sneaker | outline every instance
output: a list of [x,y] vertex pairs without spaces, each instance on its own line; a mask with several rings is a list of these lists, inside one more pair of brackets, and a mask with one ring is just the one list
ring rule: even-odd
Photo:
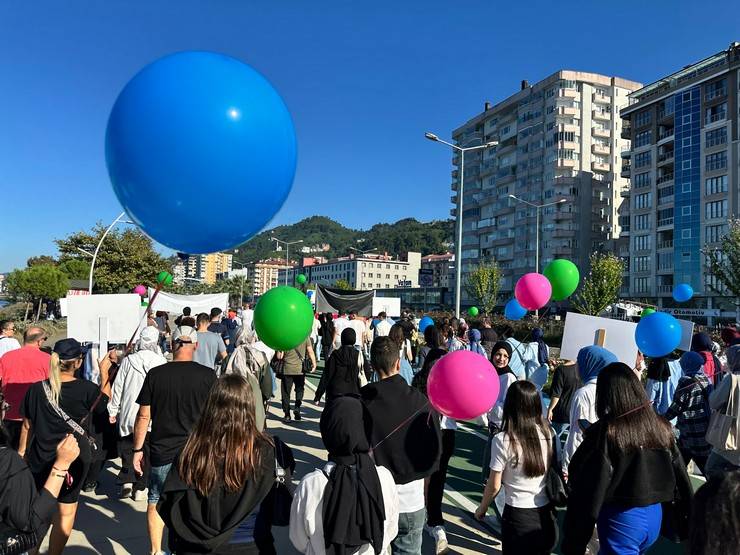
[[302,419],[300,411],[294,411],[294,417],[296,421],[301,421]]
[[120,486],[118,494],[120,499],[124,499],[130,497],[132,493],[133,489],[133,484],[131,483],[125,483]]
[[98,484],[97,482],[88,482],[84,484],[82,491],[86,493],[96,492],[95,491],[96,489]]
[[147,500],[147,491],[148,490],[145,489],[141,490],[135,490],[132,495],[132,499],[136,502],[139,502]]
[[435,554],[438,555],[448,553],[449,549],[448,541],[447,539],[445,530],[443,526],[439,525],[431,528],[430,533],[434,539],[435,543]]
[[292,419],[290,415],[291,414],[287,414],[283,417],[282,422],[285,424],[289,423],[293,420]]

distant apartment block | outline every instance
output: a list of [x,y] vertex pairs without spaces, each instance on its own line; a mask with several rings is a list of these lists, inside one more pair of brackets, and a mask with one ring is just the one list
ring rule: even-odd
[[431,269],[433,278],[432,281],[434,287],[450,288],[454,283],[454,264],[455,258],[453,253],[445,253],[443,254],[433,254],[422,257],[421,262],[421,269]]
[[270,289],[284,283],[284,279],[279,281],[279,271],[287,268],[285,260],[277,259],[268,259],[256,263],[251,266],[252,292],[253,296],[260,296]]
[[193,281],[202,282],[208,284],[215,284],[217,278],[217,274],[221,274],[230,272],[232,268],[232,254],[218,252],[214,253],[201,255],[190,255],[181,259],[181,264],[176,265],[176,273],[172,276],[183,281]]
[[689,283],[699,297],[707,297],[705,306],[711,309],[714,293],[707,287],[711,278],[705,271],[702,248],[717,244],[728,231],[728,219],[740,215],[740,199],[738,141],[738,96],[740,92],[740,43],[735,42],[726,49],[631,93],[629,105],[621,110],[624,139],[631,139],[631,148],[623,153],[622,177],[631,179],[628,209],[629,226],[623,227],[622,242],[629,245],[628,291],[631,298],[648,299],[659,304],[670,300],[674,284]]
[[[628,95],[643,85],[634,81],[591,73],[562,70],[533,85],[523,80],[521,90],[496,105],[486,103],[485,110],[452,132],[456,145],[468,147],[497,139],[499,146],[466,153],[465,168],[460,168],[460,154],[453,154],[452,201],[457,207],[460,176],[464,169],[462,263],[463,285],[469,272],[482,260],[496,260],[503,271],[502,295],[510,295],[517,279],[525,273],[535,271],[536,210],[508,196],[512,194],[528,202],[539,205],[565,198],[563,203],[541,209],[539,223],[540,272],[554,258],[569,258],[585,273],[590,252],[604,247],[609,240],[619,237],[620,228],[619,207],[629,181],[620,174],[620,153],[628,147],[628,140],[622,138],[619,110],[628,104]],[[471,302],[463,288],[462,301],[464,305]]]

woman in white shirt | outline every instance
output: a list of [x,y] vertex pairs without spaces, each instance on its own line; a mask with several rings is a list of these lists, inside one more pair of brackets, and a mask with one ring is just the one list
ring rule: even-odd
[[482,520],[485,516],[489,506],[503,485],[505,496],[505,506],[502,519],[502,554],[549,555],[557,542],[554,512],[546,493],[546,473],[552,454],[553,442],[551,429],[542,414],[540,394],[534,384],[526,381],[518,381],[511,385],[506,397],[503,414],[503,430],[493,438],[491,452],[490,471],[481,502],[475,513],[476,519]]
[[289,526],[289,537],[296,549],[304,554],[323,555],[328,552],[360,555],[389,554],[391,543],[398,533],[399,501],[393,476],[385,467],[375,465],[369,454],[369,444],[364,432],[363,409],[359,399],[347,396],[337,398],[328,403],[322,414],[320,424],[322,439],[329,454],[329,461],[322,469],[311,472],[302,479],[294,495]]

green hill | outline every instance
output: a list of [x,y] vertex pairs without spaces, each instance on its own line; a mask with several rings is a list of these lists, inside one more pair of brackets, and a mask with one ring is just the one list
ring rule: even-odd
[[[320,216],[312,216],[291,225],[284,225],[262,232],[237,249],[233,258],[240,263],[252,262],[271,257],[284,258],[285,251],[275,252],[275,242],[269,239],[272,234],[284,241],[304,240],[301,244],[291,246],[290,255],[291,260],[298,260],[303,256],[324,256],[329,257],[344,256],[353,252],[348,247],[352,247],[365,251],[373,249],[380,253],[401,254],[410,251],[418,251],[424,255],[444,252],[449,250],[453,232],[453,220],[420,222],[412,218],[404,219],[392,224],[377,224],[368,230],[355,230],[346,227],[328,217]],[[300,248],[306,246],[311,247],[323,244],[330,244],[329,252],[305,254],[299,252]]]

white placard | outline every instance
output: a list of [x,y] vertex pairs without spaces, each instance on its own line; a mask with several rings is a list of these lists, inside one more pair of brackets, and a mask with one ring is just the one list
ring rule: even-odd
[[[193,317],[199,313],[210,313],[210,310],[215,307],[219,308],[225,313],[228,308],[228,293],[207,294],[193,295],[185,295],[173,294],[160,291],[151,308],[153,312],[160,311],[165,311],[173,315],[180,315],[184,307],[190,307]],[[156,290],[149,288],[149,297],[151,298]]]
[[382,297],[374,296],[372,304],[372,315],[376,316],[381,312],[386,312],[387,317],[400,317],[401,313],[401,299],[396,297]]
[[637,324],[630,322],[586,315],[568,312],[566,316],[560,358],[571,360],[576,360],[578,353],[581,348],[595,344],[596,335],[599,330],[605,330],[605,337],[603,347],[612,352],[618,360],[632,367],[636,363],[638,349],[635,340],[635,331]]
[[683,351],[691,351],[691,341],[693,336],[694,324],[693,322],[685,320],[677,319],[681,327],[682,334],[681,338],[681,342],[677,348]]
[[101,319],[107,319],[107,337],[102,338],[112,343],[127,343],[139,324],[141,312],[141,301],[139,296],[135,294],[101,294],[103,295],[74,296],[66,298],[66,308],[68,316],[67,327],[67,335],[81,342],[90,342],[99,343],[101,338]]

